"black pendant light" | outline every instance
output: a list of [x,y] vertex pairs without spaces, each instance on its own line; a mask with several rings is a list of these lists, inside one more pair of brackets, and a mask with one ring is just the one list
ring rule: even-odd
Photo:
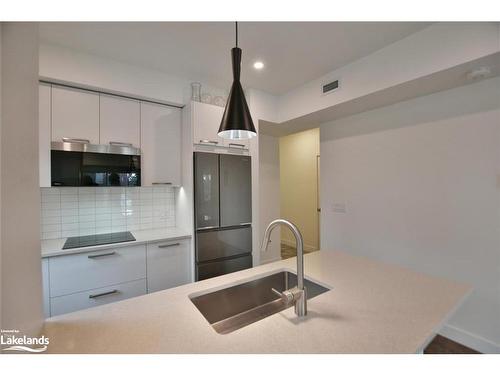
[[229,95],[219,130],[218,135],[223,138],[230,139],[248,139],[256,136],[256,132],[240,81],[241,61],[242,50],[238,46],[238,25],[236,21],[236,47],[232,48],[231,53],[232,58],[233,82]]

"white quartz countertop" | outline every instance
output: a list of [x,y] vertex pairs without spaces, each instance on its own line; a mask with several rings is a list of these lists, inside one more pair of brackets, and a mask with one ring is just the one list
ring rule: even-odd
[[107,249],[112,248],[130,246],[151,242],[166,240],[177,240],[191,237],[188,231],[175,227],[171,228],[136,231],[130,231],[136,240],[134,241],[109,244],[94,246],[82,247],[62,250],[66,238],[43,240],[41,242],[41,254],[42,258],[56,256],[73,254]]
[[471,288],[462,284],[421,274],[401,267],[385,264],[340,252],[323,250],[305,256],[305,275],[311,280],[330,287],[332,289],[308,301],[308,316],[301,318],[295,317],[293,307],[225,335],[217,334],[190,300],[189,295],[220,289],[285,269],[295,271],[295,258],[276,262],[207,280],[69,314],[50,318],[45,322],[44,333],[50,340],[49,353],[416,353],[425,346],[469,293]]

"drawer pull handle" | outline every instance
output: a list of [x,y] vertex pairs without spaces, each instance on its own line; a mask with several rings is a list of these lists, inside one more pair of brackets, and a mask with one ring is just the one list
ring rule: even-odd
[[172,243],[174,244],[169,244],[159,245],[158,248],[166,248],[171,247],[178,246],[181,244],[179,243]]
[[172,183],[170,182],[153,182],[152,185],[172,185]]
[[220,142],[216,141],[214,141],[201,139],[199,142],[201,143],[208,144],[212,144],[216,145]]
[[110,141],[109,144],[115,146],[127,147],[131,147],[133,146],[132,143],[121,142],[115,141]]
[[88,254],[88,259],[92,259],[108,256],[114,255],[117,253],[114,251],[110,252],[101,254],[89,255]]
[[245,145],[244,144],[234,143],[229,143],[229,147],[235,146],[238,147],[245,148]]
[[113,290],[101,293],[95,294],[93,294],[89,295],[89,299],[93,299],[101,297],[110,295],[115,294],[119,292],[119,291],[115,289]]
[[80,143],[89,144],[90,142],[91,141],[87,139],[75,138],[63,137],[62,140],[63,142],[70,143]]

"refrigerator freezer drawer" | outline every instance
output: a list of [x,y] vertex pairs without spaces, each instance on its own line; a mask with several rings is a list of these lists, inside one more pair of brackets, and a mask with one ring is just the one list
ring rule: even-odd
[[252,228],[248,226],[229,229],[223,229],[204,231],[198,231],[196,234],[196,261],[201,262],[215,260],[221,258],[231,257],[252,252]]
[[240,257],[216,262],[211,262],[203,264],[196,265],[197,281],[198,281],[238,271],[252,267],[252,258],[251,254],[244,256]]

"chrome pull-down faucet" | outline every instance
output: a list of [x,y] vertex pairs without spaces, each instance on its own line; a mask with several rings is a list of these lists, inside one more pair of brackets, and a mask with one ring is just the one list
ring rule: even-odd
[[289,228],[292,232],[296,240],[297,258],[297,286],[283,292],[280,292],[274,289],[271,291],[280,296],[285,303],[294,303],[295,307],[295,312],[297,316],[303,316],[307,315],[307,293],[304,287],[304,264],[303,241],[302,235],[297,227],[292,223],[283,219],[276,219],[269,224],[265,231],[261,249],[261,251],[267,251],[268,245],[270,241],[270,236],[273,229],[279,225],[283,225]]

